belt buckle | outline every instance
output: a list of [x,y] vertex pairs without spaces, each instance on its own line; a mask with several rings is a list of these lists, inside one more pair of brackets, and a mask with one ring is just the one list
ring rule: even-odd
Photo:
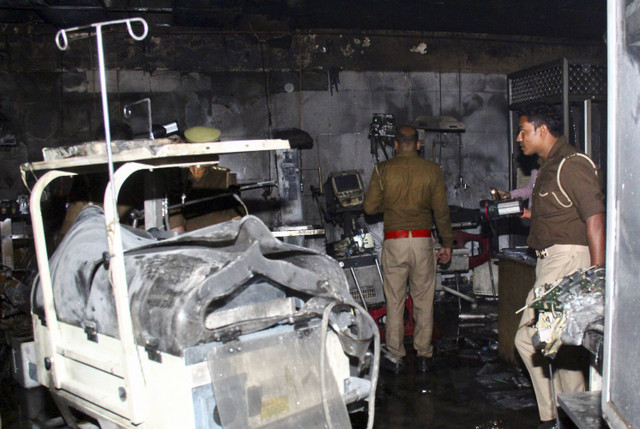
[[536,254],[539,259],[543,259],[548,256],[548,252],[546,248],[541,250],[536,250]]

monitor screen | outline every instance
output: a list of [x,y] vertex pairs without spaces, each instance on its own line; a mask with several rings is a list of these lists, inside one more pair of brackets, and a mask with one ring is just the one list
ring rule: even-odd
[[360,182],[357,174],[349,174],[333,176],[336,191],[339,193],[347,191],[356,190],[360,190],[361,188]]

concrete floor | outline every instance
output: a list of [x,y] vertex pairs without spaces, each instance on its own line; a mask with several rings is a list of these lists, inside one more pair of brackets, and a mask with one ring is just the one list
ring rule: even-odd
[[[520,369],[497,360],[497,322],[487,321],[468,328],[459,326],[457,302],[448,295],[442,295],[436,302],[434,342],[434,368],[426,374],[416,373],[416,357],[407,340],[406,370],[397,375],[381,370],[376,401],[375,428],[471,428],[483,429],[504,428],[533,429],[538,427],[538,417],[534,394],[527,377]],[[462,313],[497,314],[497,301],[480,301],[477,310],[470,310],[463,301]],[[354,428],[366,428],[366,422],[356,421],[358,416],[354,416]]]
[[[458,303],[451,296],[439,295],[436,302],[436,316],[434,369],[425,374],[417,374],[415,370],[415,355],[408,340],[407,344],[408,352],[406,369],[399,376],[381,370],[376,400],[375,428],[460,428],[495,429],[500,428],[537,429],[538,419],[534,395],[526,376],[520,369],[497,360],[497,323],[489,321],[468,329],[458,325]],[[16,383],[5,377],[0,385],[0,411],[2,418],[2,429],[66,427],[45,388],[23,389]],[[483,314],[497,313],[497,301],[480,301],[476,312]],[[357,429],[366,427],[366,412],[352,414],[352,426]],[[463,312],[473,312],[463,304]]]

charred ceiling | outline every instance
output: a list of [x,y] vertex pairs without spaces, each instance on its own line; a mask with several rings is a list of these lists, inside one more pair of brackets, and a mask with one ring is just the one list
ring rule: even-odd
[[142,15],[152,25],[203,27],[225,31],[248,31],[281,33],[324,29],[335,30],[444,32],[520,36],[553,37],[587,40],[602,40],[606,30],[606,2],[599,0],[489,0],[479,1],[457,0],[202,0],[3,0],[0,4],[0,23],[15,23],[48,24],[58,28],[84,25],[95,22]]

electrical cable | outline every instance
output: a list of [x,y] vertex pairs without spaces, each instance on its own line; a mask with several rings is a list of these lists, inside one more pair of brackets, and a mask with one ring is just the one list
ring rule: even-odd
[[232,193],[233,198],[242,205],[243,208],[245,212],[245,216],[250,214],[245,204],[241,198],[241,197],[236,194],[237,193]]

